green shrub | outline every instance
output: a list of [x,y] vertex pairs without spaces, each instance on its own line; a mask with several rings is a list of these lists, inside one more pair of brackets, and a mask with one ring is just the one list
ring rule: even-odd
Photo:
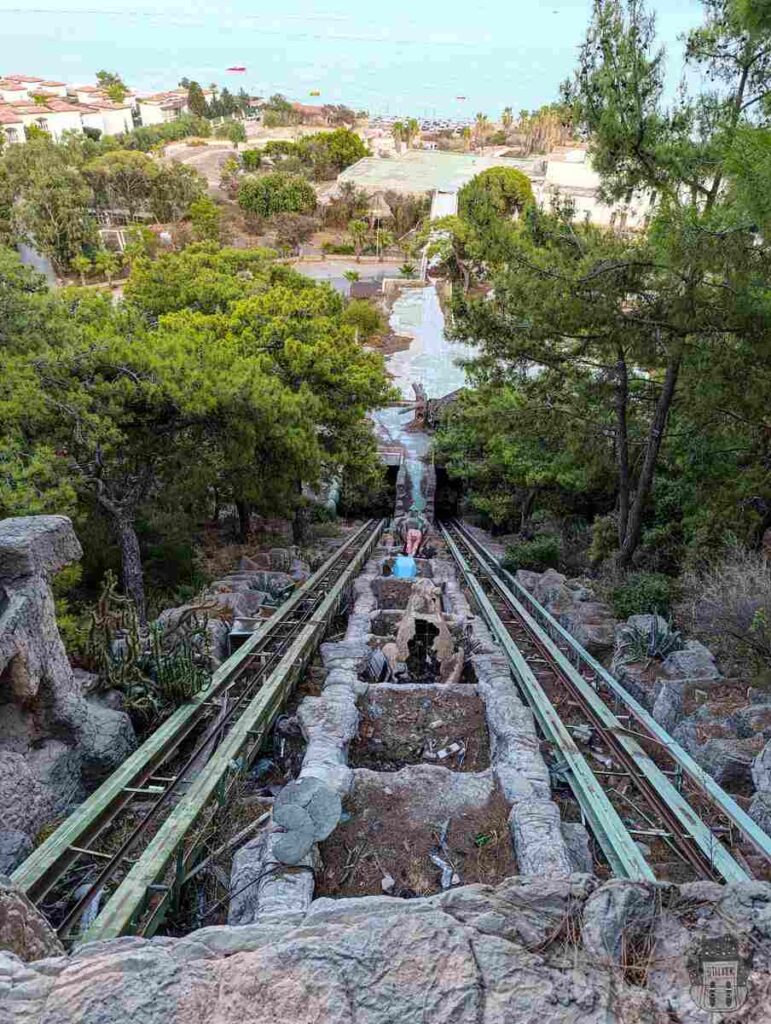
[[351,244],[341,243],[343,244],[338,244],[330,242],[326,242],[322,244],[322,253],[334,255],[355,255],[355,247]]
[[245,171],[252,172],[258,170],[262,161],[262,150],[254,148],[242,151],[241,156],[241,163]]
[[343,322],[355,328],[358,332],[359,339],[363,341],[381,332],[384,328],[384,320],[382,315],[376,307],[366,300],[351,300],[347,306],[342,316]]
[[674,595],[674,580],[660,573],[638,572],[629,575],[624,582],[614,589],[612,595],[612,602],[615,614],[620,618],[627,618],[632,615],[657,613],[664,616],[669,615]]
[[606,515],[596,517],[591,527],[591,542],[588,553],[591,563],[596,565],[611,557],[618,550],[618,520],[616,515],[611,513]]
[[238,202],[242,209],[266,218],[276,214],[290,212],[307,214],[314,212],[316,205],[316,194],[311,184],[304,178],[277,172],[260,177],[246,177],[241,183],[238,195]]
[[542,534],[531,540],[518,542],[508,547],[502,562],[504,568],[511,572],[523,569],[540,572],[556,567],[559,562],[561,548],[559,538],[553,535]]

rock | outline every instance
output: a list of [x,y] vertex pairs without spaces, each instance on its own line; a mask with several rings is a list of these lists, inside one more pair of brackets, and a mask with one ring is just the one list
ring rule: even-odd
[[[474,885],[453,889],[435,897],[406,900],[383,896],[354,899],[319,899],[280,922],[268,918],[255,925],[204,928],[183,938],[126,938],[81,947],[71,955],[25,965],[14,956],[0,954],[0,996],[16,1024],[75,1021],[83,1024],[165,1024],[320,1024],[608,1024],[614,1022],[705,1024],[707,1017],[690,998],[686,956],[698,937],[734,933],[755,946],[755,964],[748,999],[739,1015],[744,1024],[764,1024],[768,1019],[769,970],[764,949],[768,938],[771,886],[761,883],[724,886],[701,883],[668,888],[668,907],[660,912],[658,886],[638,886],[633,898],[617,891],[635,883],[610,882],[596,889],[594,880],[574,876],[560,881],[509,879],[497,886]],[[642,947],[646,967],[635,980],[618,968],[618,934],[628,923],[635,904],[643,916],[639,927],[648,929],[654,948]],[[599,947],[585,936],[582,949],[575,921],[582,913],[589,932],[604,919]]]
[[292,560],[292,553],[289,549],[283,548],[272,548],[269,552],[270,569],[282,573],[288,573],[290,569]]
[[[23,961],[33,961],[64,954],[64,950],[55,933],[46,920],[21,891],[14,886],[7,877],[0,875],[0,950],[8,951]],[[2,1001],[2,987],[0,983],[0,1004]]]
[[298,558],[294,558],[291,562],[289,570],[289,574],[294,581],[302,583],[311,575],[311,569],[308,563]]
[[236,851],[233,860],[230,883],[231,898],[228,913],[228,924],[240,926],[272,920],[280,920],[286,924],[307,911],[312,901],[314,889],[314,874],[321,866],[317,848],[313,845],[308,853],[298,858],[292,866],[282,865],[277,842],[283,838],[280,832],[267,830]]
[[561,822],[561,830],[573,872],[590,875],[594,873],[594,865],[590,847],[590,838],[588,830],[581,824],[577,822]]
[[0,524],[0,762],[0,800],[4,826],[33,836],[49,820],[85,797],[85,784],[100,780],[132,751],[136,741],[127,715],[100,702],[85,701],[81,686],[91,684],[90,676],[73,672],[57,629],[54,602],[47,577],[81,555],[81,550],[70,521],[57,515],[3,520]]
[[257,552],[250,557],[244,556],[239,560],[239,570],[252,571],[270,570],[271,566],[271,562],[270,555],[266,552]]
[[613,645],[616,621],[609,607],[603,603],[596,600],[594,594],[587,588],[568,580],[563,575],[551,569],[540,575],[535,583],[529,578],[527,589],[532,591],[533,595],[560,623],[581,644],[593,655],[601,656],[612,649]]
[[753,819],[767,834],[771,836],[771,791],[767,790],[757,792],[753,797],[749,809],[749,814]]
[[600,962],[621,963],[625,947],[632,947],[636,939],[650,931],[658,909],[658,891],[654,885],[620,880],[615,880],[605,884],[591,895],[583,908],[582,937],[584,948]]
[[0,579],[14,579],[25,576],[45,575],[51,576],[67,565],[82,558],[82,550],[73,530],[71,521],[65,516],[30,516],[4,519],[0,521]]
[[521,800],[516,802],[509,816],[509,826],[517,858],[517,862],[520,875],[544,878],[561,878],[569,876],[573,870],[561,827],[559,808],[553,801],[526,796]]
[[19,753],[0,750],[0,806],[2,810],[2,823],[4,828],[33,835],[54,813],[55,795],[47,792],[43,785],[33,772],[25,757]]
[[709,739],[699,750],[696,759],[702,766],[720,785],[732,787],[744,785],[751,780],[751,771],[754,757],[757,753],[757,741],[750,739]]
[[32,850],[32,840],[26,833],[13,829],[0,830],[0,875],[10,875],[15,869],[29,854]]
[[662,662],[660,670],[660,677],[667,679],[688,680],[718,680],[721,675],[711,652],[700,642],[690,639],[686,644],[685,649],[671,653]]
[[761,752],[757,754],[753,761],[751,768],[751,774],[756,790],[761,791],[771,791],[771,740],[764,747]]
[[528,592],[533,593],[537,585],[540,577],[538,573],[521,569],[516,571],[515,578]]
[[771,704],[752,704],[740,709],[734,713],[733,717],[736,724],[737,732],[740,738],[749,738],[761,735],[767,740],[771,739]]

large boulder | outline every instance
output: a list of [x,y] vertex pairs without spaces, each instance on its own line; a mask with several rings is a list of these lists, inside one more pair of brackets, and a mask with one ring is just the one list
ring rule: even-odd
[[[32,961],[64,955],[64,950],[55,933],[42,915],[20,890],[15,887],[6,876],[0,874],[0,950],[4,950],[14,955],[23,961]],[[2,987],[0,983],[0,1002],[2,1002]],[[3,1019],[0,1006],[0,1019]]]
[[612,651],[616,621],[610,608],[598,600],[591,591],[576,581],[572,581],[551,568],[545,572],[534,582],[533,575],[518,573],[518,579],[533,595],[588,652],[598,657],[602,657]]
[[574,876],[560,881],[509,879],[497,886],[472,885],[431,897],[406,900],[381,896],[352,899],[317,899],[306,911],[235,927],[207,927],[182,938],[126,938],[83,946],[69,957],[51,956],[42,963],[25,964],[14,955],[0,954],[0,1007],[15,1024],[74,1021],[85,1024],[201,1024],[204,1020],[225,1024],[591,1024],[608,1024],[612,1021],[705,1024],[708,1016],[691,999],[687,959],[702,937],[733,935],[756,948],[748,998],[738,1017],[745,1024],[764,1024],[768,1019],[771,885],[760,883],[726,886],[699,883],[667,889],[615,881],[596,888],[596,880]]
[[87,786],[99,781],[127,757],[136,743],[130,721],[122,711],[85,700],[82,690],[84,676],[73,672],[57,628],[50,577],[82,553],[70,521],[61,515],[7,519],[0,522],[0,813],[4,827],[30,835],[84,797]]
[[0,875],[10,875],[15,869],[32,851],[32,841],[26,833],[13,829],[0,830]]

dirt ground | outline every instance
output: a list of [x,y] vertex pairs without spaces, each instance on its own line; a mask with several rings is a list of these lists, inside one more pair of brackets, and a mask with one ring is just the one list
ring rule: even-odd
[[[482,771],[489,766],[489,746],[483,703],[476,694],[462,695],[453,692],[431,691],[390,690],[373,688],[360,708],[361,716],[358,736],[350,747],[349,760],[350,767],[364,767],[378,771],[396,771],[407,765],[423,762],[443,765],[457,771],[468,772]],[[462,748],[439,758],[453,743]]]
[[384,794],[375,800],[370,793],[366,807],[357,808],[349,801],[344,810],[349,816],[320,847],[324,867],[317,879],[316,896],[344,897],[383,894],[381,880],[389,874],[395,882],[391,895],[404,898],[429,895],[441,891],[441,870],[429,857],[435,851],[457,874],[462,884],[478,883],[495,884],[518,872],[507,824],[509,807],[498,790],[488,802],[456,815],[448,822],[444,851],[439,844],[444,822],[415,824],[411,821],[398,797]]

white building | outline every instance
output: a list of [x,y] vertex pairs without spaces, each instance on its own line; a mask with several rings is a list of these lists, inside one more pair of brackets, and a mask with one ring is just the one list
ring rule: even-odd
[[107,99],[96,98],[89,103],[82,106],[81,118],[83,127],[98,129],[103,135],[118,135],[132,131],[134,127],[131,106],[128,100],[121,103],[115,103]]
[[189,108],[187,102],[187,91],[179,89],[144,97],[138,97],[138,107],[142,125],[146,126],[165,123],[175,120],[181,116],[189,113]]
[[651,199],[635,193],[629,202],[619,202],[609,205],[600,201],[599,196],[601,181],[599,174],[593,169],[586,147],[581,145],[558,147],[548,155],[544,178],[534,183],[534,190],[539,203],[547,208],[557,196],[573,202],[577,221],[587,219],[592,223],[606,227],[614,227],[620,230],[638,230],[646,227],[651,211]]
[[22,124],[25,129],[33,125],[50,134],[54,140],[60,140],[66,131],[82,132],[81,109],[78,105],[56,98],[50,98],[43,103],[29,102],[6,104],[2,109],[17,117],[18,122]]
[[59,98],[66,99],[68,94],[66,83],[53,80],[47,80],[40,83],[38,87],[32,91],[38,94],[54,96]]
[[25,141],[24,125],[20,115],[5,105],[0,104],[0,127],[6,142],[10,144],[21,143]]

